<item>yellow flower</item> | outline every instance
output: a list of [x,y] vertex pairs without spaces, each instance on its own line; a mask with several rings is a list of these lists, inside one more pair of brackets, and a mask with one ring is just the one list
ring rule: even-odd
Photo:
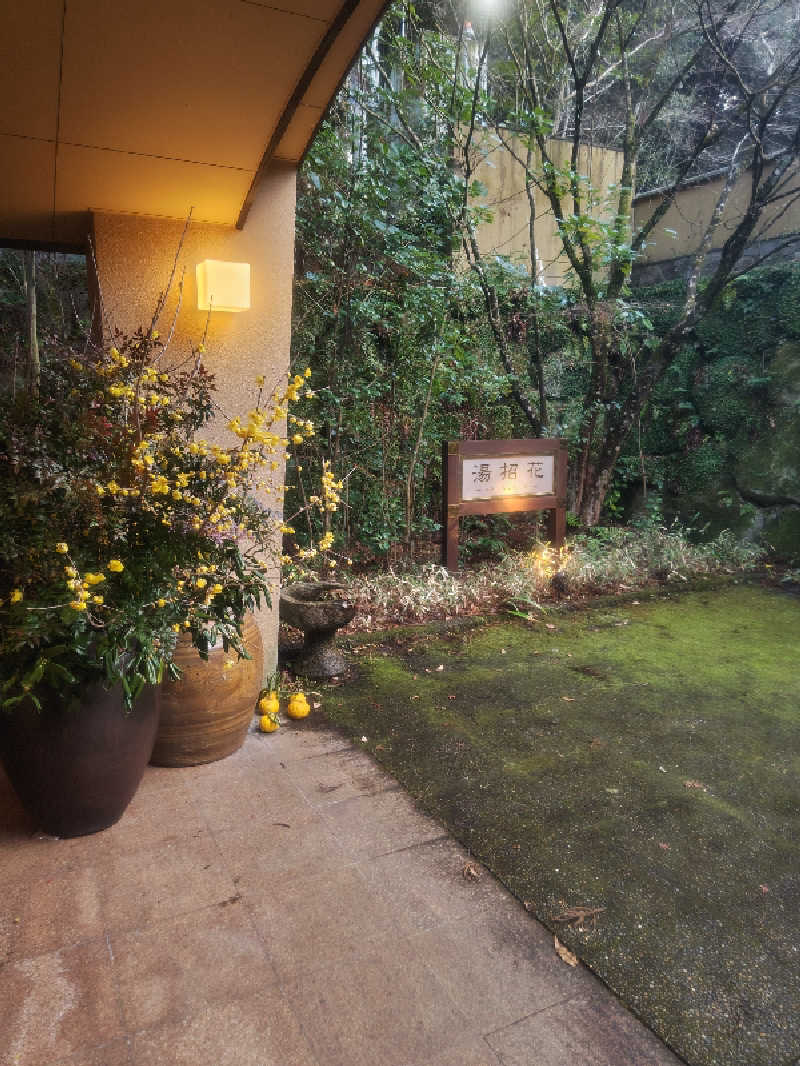
[[21,602],[23,598],[23,593],[21,589],[16,588],[12,591],[10,599],[11,604]]
[[87,572],[85,576],[85,583],[90,586],[98,584],[106,580],[105,575],[98,573]]
[[306,378],[310,378],[311,374],[311,370],[310,367],[307,367],[304,372],[305,379]]
[[158,339],[160,335],[158,330],[153,330],[151,334],[152,339],[154,340]]
[[159,598],[157,602],[157,606],[161,608],[165,607],[167,602],[164,598]]
[[112,559],[107,565],[107,569],[115,573],[123,572],[124,568],[124,564],[120,560],[116,559]]
[[264,375],[258,375],[255,380],[257,385],[262,388],[265,382],[265,378]]
[[70,578],[77,578],[78,574],[77,570],[71,566],[65,566],[65,571],[66,575]]
[[91,598],[93,603],[98,605],[102,605],[104,601],[103,597],[99,595],[96,595]]
[[103,496],[105,492],[105,490],[103,486],[99,484],[96,484],[95,488],[98,496]]
[[86,611],[86,603],[81,601],[75,600],[69,603],[69,607],[76,611]]
[[227,658],[224,663],[224,669],[230,669],[235,666],[235,662],[232,658]]
[[200,343],[198,346],[197,351],[202,354],[205,352],[205,348],[204,344]]
[[217,583],[212,586],[212,592],[216,594],[223,592],[223,585],[218,583]]
[[301,433],[297,433],[292,436],[292,443],[299,444],[303,443],[304,438]]
[[55,551],[61,554],[66,554],[69,550],[67,543],[63,542],[58,542],[55,546]]
[[196,587],[201,589],[205,587],[207,583],[206,579],[201,577],[195,580]]
[[171,627],[173,631],[177,633],[180,632],[180,628],[181,628],[179,624],[175,623]]

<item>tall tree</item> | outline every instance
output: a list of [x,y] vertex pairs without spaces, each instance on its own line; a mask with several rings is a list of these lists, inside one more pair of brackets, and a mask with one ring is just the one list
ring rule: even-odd
[[[712,308],[771,209],[787,210],[800,194],[796,181],[800,151],[800,41],[779,31],[781,11],[797,19],[797,4],[760,0],[698,0],[670,6],[657,0],[584,0],[567,8],[557,0],[519,0],[497,29],[505,41],[518,106],[511,117],[494,107],[496,130],[504,146],[526,170],[533,221],[538,195],[555,215],[562,252],[570,264],[575,299],[571,320],[589,365],[573,470],[573,506],[587,525],[597,523],[622,446],[656,386],[702,316]],[[687,274],[685,301],[677,322],[664,338],[654,338],[632,304],[628,281],[633,260],[688,178],[718,162],[724,148],[725,178],[720,196]],[[630,229],[631,207],[640,159],[651,143],[650,136],[689,89],[702,104],[682,126],[684,143],[659,209],[633,234]],[[581,146],[599,140],[621,150],[622,172],[610,222],[602,222],[593,211],[598,193],[580,172]],[[743,214],[733,221],[719,260],[704,288],[697,285],[735,182],[748,173],[748,198]],[[551,149],[554,129],[570,141],[570,162],[562,166]],[[474,269],[481,269],[472,243]]]
[[26,385],[29,392],[36,394],[39,390],[40,372],[40,362],[37,317],[36,278],[36,251],[29,250],[23,253],[24,277],[24,285],[26,298],[28,343],[27,348]]

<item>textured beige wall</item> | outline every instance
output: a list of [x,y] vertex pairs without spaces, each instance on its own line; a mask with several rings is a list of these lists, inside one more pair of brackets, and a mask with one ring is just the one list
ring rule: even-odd
[[[476,201],[491,211],[493,220],[481,224],[478,231],[478,244],[484,256],[499,255],[522,261],[530,270],[529,204],[526,189],[526,168],[513,157],[526,158],[526,148],[519,140],[512,141],[514,155],[502,146],[494,135],[489,135],[478,151],[483,157],[473,176],[487,187],[487,194]],[[563,254],[554,217],[548,201],[541,191],[534,189],[536,200],[534,238],[537,249],[537,273],[540,284],[554,285],[562,283],[569,269],[569,262]],[[622,157],[620,152],[584,145],[579,153],[579,173],[586,178],[599,198],[605,201],[609,186],[619,182],[621,175]],[[548,148],[556,166],[567,167],[570,160],[571,142],[551,139]],[[590,213],[609,222],[613,217],[613,209],[602,203]],[[564,197],[564,213],[571,213],[571,199]],[[540,166],[538,150],[533,159],[534,171]]]
[[[203,336],[207,314],[197,310],[195,265],[204,259],[216,259],[251,263],[251,307],[248,312],[211,314],[204,363],[216,377],[216,399],[223,413],[205,436],[229,445],[233,439],[224,426],[232,415],[245,413],[254,406],[256,375],[265,374],[268,383],[285,382],[290,350],[296,168],[291,164],[278,164],[264,181],[243,230],[206,224],[190,224],[179,256],[175,282],[158,325],[163,338],[167,336],[179,299],[178,283],[183,275],[183,294],[167,359],[172,363],[186,357]],[[128,332],[149,325],[159,293],[167,286],[184,225],[178,221],[127,215],[94,214],[93,235],[106,331],[116,327]],[[277,594],[272,609],[262,612],[259,621],[264,643],[266,672],[274,669],[277,653]]]
[[[698,249],[724,185],[724,176],[681,190],[664,216],[654,228],[639,258],[645,262],[658,262],[693,254]],[[789,203],[786,197],[767,210],[752,240],[769,239],[800,231],[800,201]],[[750,195],[751,175],[747,170],[740,177],[732,190],[725,210],[712,240],[712,249],[720,249],[744,215]],[[637,199],[634,208],[635,227],[640,227],[647,221],[661,202],[662,196],[658,194]],[[796,174],[787,184],[786,191],[796,190],[800,185],[800,174]]]

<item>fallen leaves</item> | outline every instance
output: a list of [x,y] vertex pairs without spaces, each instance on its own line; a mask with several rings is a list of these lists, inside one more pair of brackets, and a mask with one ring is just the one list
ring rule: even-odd
[[474,863],[468,862],[464,862],[462,869],[462,877],[466,880],[470,880],[477,881],[481,875],[480,871]]
[[609,675],[601,669],[590,665],[576,665],[569,668],[586,676],[601,680],[609,680]]
[[578,907],[569,908],[558,915],[553,916],[552,920],[561,923],[565,923],[568,927],[580,929],[582,930],[586,921],[591,921],[592,928],[596,928],[598,916],[605,911],[604,907]]
[[558,937],[554,936],[554,944],[555,950],[559,957],[569,966],[574,967],[578,965],[578,957],[573,953],[564,945],[560,941]]

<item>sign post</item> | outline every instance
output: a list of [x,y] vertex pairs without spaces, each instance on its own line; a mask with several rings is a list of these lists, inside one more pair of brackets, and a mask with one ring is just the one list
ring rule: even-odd
[[548,526],[549,539],[554,546],[562,546],[566,531],[567,444],[560,438],[477,441],[452,441],[443,443],[443,526],[442,562],[451,572],[458,569],[459,516],[469,514],[489,514],[546,510],[550,512]]

